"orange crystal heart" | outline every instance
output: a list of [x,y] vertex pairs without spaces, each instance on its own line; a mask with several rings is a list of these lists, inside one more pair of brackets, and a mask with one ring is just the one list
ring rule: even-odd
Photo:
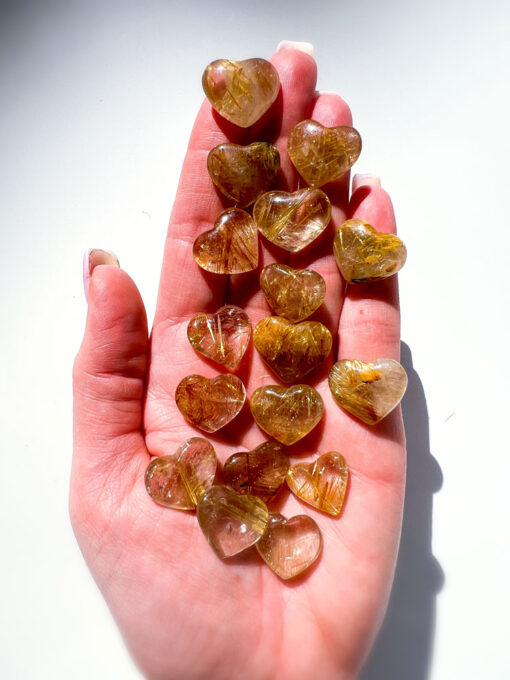
[[336,452],[329,452],[322,455],[316,460],[310,463],[298,463],[290,468],[287,473],[287,483],[291,490],[297,497],[316,508],[337,517],[341,512],[345,497],[349,474],[347,465],[343,456]]
[[305,248],[323,232],[329,222],[331,215],[331,205],[328,197],[322,190],[306,188],[292,193],[281,191],[274,191],[263,194],[257,199],[253,209],[253,216],[257,227],[264,237],[276,245],[290,252],[298,252]]
[[202,313],[193,317],[189,323],[187,331],[188,338],[193,348],[208,358],[233,370],[237,369],[248,346],[251,335],[251,324],[248,316],[243,309],[233,305],[228,305],[220,308],[213,314]]
[[217,460],[213,446],[205,439],[198,437],[193,437],[182,444],[173,455],[159,457],[152,460],[145,473],[145,484],[148,493],[154,501],[164,506],[184,510],[194,509],[196,505],[207,489],[212,486],[216,472]]
[[238,415],[244,403],[246,396],[245,388],[241,380],[236,375],[224,374],[211,379],[198,375],[190,375],[183,379],[177,387],[175,395],[176,404],[187,421],[198,428],[210,433],[217,431],[226,425]]
[[273,316],[261,320],[254,329],[254,344],[257,350],[275,373],[280,377],[283,382],[291,383],[306,375],[322,363],[329,354],[332,347],[332,337],[330,332],[322,323],[314,321],[305,321],[295,325],[283,318]]
[[297,385],[287,388],[271,385],[258,388],[252,395],[250,402],[250,406],[253,417],[260,428],[285,445],[290,445],[298,441],[308,434],[320,421],[324,412],[323,400],[320,395],[313,387],[306,385]]
[[319,527],[313,519],[305,515],[298,515],[288,519],[278,513],[270,514],[268,526],[265,533],[256,545],[257,550],[262,558],[279,577],[285,580],[298,576],[314,563],[320,553],[322,545],[322,537]]
[[359,157],[361,150],[361,139],[359,133],[353,128],[348,126],[326,127],[313,120],[304,120],[295,126],[291,131],[288,138],[288,152],[293,164],[301,175],[310,186],[318,187],[338,178],[350,169]]
[[332,368],[329,375],[329,384],[332,394],[339,405],[353,415],[370,425],[378,423],[398,405],[403,397],[407,386],[407,375],[403,367],[396,360],[383,358],[370,363],[366,363],[356,360],[342,360],[336,363]]
[[260,276],[261,288],[268,303],[277,315],[285,318],[294,323],[304,320],[318,309],[322,303],[326,292],[326,285],[322,276],[313,270],[298,270],[286,265],[275,263],[264,267]]
[[276,147],[266,142],[256,142],[247,146],[243,146],[231,143],[220,144],[212,149],[209,153],[207,161],[208,172],[213,182],[225,196],[241,207],[248,206],[255,201],[259,194],[268,190],[275,182],[280,166],[280,156]]
[[215,223],[214,228],[198,236],[194,243],[193,250],[194,259],[201,268],[214,273],[223,274],[236,274],[250,271],[256,268],[258,263],[258,240],[257,229],[251,216],[243,210],[236,208],[231,208],[222,212]]
[[261,499],[250,495],[240,495],[227,486],[213,486],[202,497],[197,506],[197,518],[200,526],[209,543],[219,557],[223,559],[235,555],[256,543],[264,533],[267,527],[269,515],[266,505]]
[[334,254],[337,264],[344,279],[350,283],[356,283],[380,280],[388,277],[399,271],[405,263],[407,254],[405,245],[398,237],[392,234],[379,232],[369,224],[359,219],[350,219],[342,224],[335,235],[334,242]]
[[223,475],[225,482],[237,492],[241,494],[250,494],[262,498],[266,503],[276,496],[282,485],[285,481],[285,477],[290,464],[289,460],[283,451],[283,447],[275,442],[265,442],[249,452],[239,452],[229,457],[225,462],[223,468]]
[[215,60],[207,66],[202,77],[202,83],[205,94],[213,107],[222,116],[233,123],[244,128],[251,126],[267,111],[276,99],[280,88],[280,83],[278,73],[271,63],[263,59],[253,58],[238,62],[225,59]]

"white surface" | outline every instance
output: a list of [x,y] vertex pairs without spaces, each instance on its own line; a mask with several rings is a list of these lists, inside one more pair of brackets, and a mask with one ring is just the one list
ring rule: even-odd
[[0,20],[1,164],[2,265],[0,269],[2,331],[0,345],[2,360],[0,505],[1,539],[0,675],[7,680],[139,678],[76,546],[67,517],[67,490],[71,453],[71,363],[80,341],[85,312],[81,281],[81,256],[86,247],[112,248],[139,286],[152,317],[166,225],[194,112],[202,99],[199,76],[212,58],[268,56],[281,38],[314,42],[321,89],[337,90],[350,102],[365,147],[355,170],[378,172],[394,198],[401,235],[408,246],[409,260],[401,276],[404,341],[412,351],[411,387],[405,406],[410,451],[409,482],[402,553],[389,617],[365,678],[400,680],[502,679],[510,677],[510,654],[507,640],[509,551],[508,340],[508,120],[509,12],[507,2],[452,0],[422,2],[262,2],[240,3],[35,0],[2,4]]

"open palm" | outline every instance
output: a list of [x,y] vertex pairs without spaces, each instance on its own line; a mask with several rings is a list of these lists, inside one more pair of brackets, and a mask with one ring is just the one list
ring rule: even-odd
[[[327,372],[337,358],[374,359],[378,357],[399,358],[399,318],[396,280],[345,287],[332,256],[333,231],[348,215],[365,219],[382,231],[395,231],[391,202],[377,182],[358,180],[350,200],[348,178],[326,187],[333,205],[333,219],[324,234],[302,253],[291,255],[263,242],[258,271],[228,278],[200,271],[192,256],[192,244],[198,234],[208,230],[224,206],[206,172],[207,151],[220,142],[271,141],[278,146],[282,160],[282,189],[296,189],[298,179],[286,155],[286,135],[297,122],[310,117],[328,126],[351,124],[349,108],[337,94],[316,94],[316,65],[310,55],[289,49],[277,52],[271,60],[281,76],[282,92],[268,114],[249,131],[241,130],[220,120],[205,101],[194,126],[167,237],[156,316],[149,344],[144,307],[136,287],[125,272],[113,265],[95,266],[88,282],[89,309],[84,340],[75,364],[75,451],[71,487],[71,517],[82,551],[140,668],[151,678],[171,679],[202,678],[354,678],[376,633],[386,606],[399,539],[405,475],[405,450],[400,408],[372,428],[344,414],[332,399],[327,383]],[[217,375],[219,368],[196,354],[187,341],[186,328],[192,314],[214,311],[225,303],[243,306],[254,325],[270,313],[258,285],[259,268],[277,260],[298,268],[311,267],[323,275],[327,288],[325,303],[315,317],[327,325],[336,341],[328,365],[309,376],[325,402],[325,418],[312,433],[286,451],[292,460],[309,460],[332,449],[344,454],[352,477],[343,515],[338,520],[307,507],[284,491],[270,508],[289,516],[306,512],[318,522],[324,538],[323,551],[315,565],[298,579],[283,583],[252,550],[224,562],[217,558],[202,535],[193,513],[165,509],[148,498],[143,475],[151,456],[171,454],[184,440],[202,434],[186,423],[174,402],[177,383],[188,374]],[[237,450],[250,450],[268,438],[254,423],[246,404],[239,417],[210,439],[221,462]],[[238,372],[250,396],[258,386],[279,382],[253,350],[249,349]]]

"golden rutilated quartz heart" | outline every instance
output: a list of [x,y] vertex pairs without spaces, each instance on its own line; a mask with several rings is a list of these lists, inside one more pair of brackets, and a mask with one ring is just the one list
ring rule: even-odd
[[407,385],[407,376],[403,367],[396,360],[383,358],[370,363],[366,363],[356,360],[341,360],[332,367],[329,376],[329,384],[332,394],[339,405],[353,415],[370,425],[377,423],[392,411],[400,402],[405,392]]
[[323,302],[326,290],[326,285],[322,276],[313,270],[297,270],[283,264],[275,263],[263,268],[260,277],[261,288],[268,303],[277,316],[283,317],[294,323],[300,322],[315,312]]
[[176,404],[187,421],[198,428],[210,433],[217,431],[226,425],[238,415],[244,403],[246,396],[245,388],[241,380],[236,375],[224,374],[211,379],[198,375],[190,375],[183,379],[177,387],[175,395]]
[[252,451],[233,454],[225,462],[223,468],[223,475],[225,482],[237,492],[241,494],[249,494],[262,498],[266,503],[276,496],[285,480],[286,474],[290,464],[289,460],[283,451],[283,447],[275,442],[264,442]]
[[304,321],[296,325],[281,317],[272,317],[261,320],[254,329],[253,339],[255,347],[274,372],[280,377],[283,382],[291,383],[303,377],[324,362],[332,347],[332,337],[330,332],[322,323],[314,321]]
[[296,125],[291,131],[288,137],[288,152],[293,164],[301,175],[310,186],[318,187],[338,178],[350,169],[359,157],[361,150],[361,137],[355,129],[349,126],[325,127],[313,120],[304,120]]
[[209,153],[207,161],[208,172],[213,182],[225,196],[239,206],[243,207],[251,205],[260,194],[268,190],[275,182],[280,166],[280,156],[276,147],[266,142],[255,142],[247,146],[243,146],[231,143],[223,143],[213,148]]
[[298,515],[288,519],[278,513],[270,514],[267,530],[256,544],[256,548],[262,558],[279,577],[285,580],[295,577],[302,573],[315,562],[320,553],[322,545],[322,537],[319,527],[313,519],[305,515]]
[[243,128],[249,127],[259,119],[270,107],[277,98],[280,86],[280,80],[277,72],[270,62],[259,58],[254,58],[241,61],[233,61],[225,59],[221,59],[214,61],[207,66],[202,77],[202,83],[205,94],[213,107],[222,116],[231,122]]
[[398,272],[403,266],[406,260],[407,252],[404,244],[396,235],[379,232],[369,224],[359,219],[350,219],[343,223],[335,234],[334,243],[334,254],[337,264],[344,279],[350,283],[355,283],[375,281],[386,278]]
[[290,445],[298,441],[308,434],[321,421],[324,411],[324,405],[321,396],[313,387],[306,385],[297,385],[287,388],[274,385],[259,387],[252,395],[250,401],[250,408],[255,421],[260,428],[283,444]]
[[199,524],[209,543],[219,557],[223,559],[237,554],[248,548],[258,541],[265,531],[268,523],[269,515],[266,505],[260,498],[250,495],[240,495],[227,486],[212,486],[202,497],[197,506],[197,516]]
[[283,191],[274,191],[263,194],[257,199],[253,209],[253,217],[260,232],[272,243],[291,252],[297,252],[302,250],[318,237],[324,230],[329,222],[331,215],[331,205],[328,197],[322,190],[306,188],[290,193]]
[[233,370],[237,369],[246,351],[250,340],[252,328],[248,315],[239,307],[232,305],[226,305],[217,310],[214,314],[201,313],[193,317],[188,325],[187,334],[190,343],[194,349],[206,357]]
[[213,446],[205,439],[198,437],[193,437],[182,444],[173,455],[164,456],[153,459],[147,468],[145,475],[145,485],[148,493],[155,502],[164,506],[184,510],[194,509],[203,494],[213,485],[217,464],[217,460]]
[[343,456],[336,452],[329,452],[322,455],[316,460],[310,463],[297,463],[287,471],[287,483],[293,493],[299,498],[312,506],[336,517],[341,513],[347,488],[349,473],[347,465]]
[[250,271],[256,268],[258,263],[258,240],[257,229],[251,216],[243,210],[236,208],[230,208],[221,213],[215,223],[214,228],[198,236],[193,245],[193,251],[194,259],[200,267],[208,271],[219,274],[236,274]]

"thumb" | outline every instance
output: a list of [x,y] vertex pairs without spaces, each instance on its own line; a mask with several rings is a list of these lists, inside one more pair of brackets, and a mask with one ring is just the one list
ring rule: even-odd
[[149,460],[142,431],[142,410],[148,351],[148,335],[145,309],[140,295],[133,281],[120,267],[117,258],[111,253],[100,250],[90,250],[85,256],[84,279],[88,310],[85,334],[74,365],[74,451],[71,484],[71,503],[86,496],[101,493],[109,486],[108,479],[115,480],[115,491],[122,494]]

